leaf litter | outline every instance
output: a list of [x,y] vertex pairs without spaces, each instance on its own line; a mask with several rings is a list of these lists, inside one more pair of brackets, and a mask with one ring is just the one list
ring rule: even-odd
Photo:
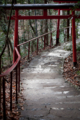
[[64,78],[73,85],[77,88],[78,88],[79,91],[80,87],[80,60],[79,55],[80,57],[80,52],[77,52],[77,64],[74,68],[73,65],[73,55],[72,54],[65,59],[64,63],[64,67],[62,68],[64,68],[63,72],[64,70],[63,74]]
[[[12,113],[10,110],[10,76],[7,76],[8,84],[6,81],[5,85],[5,89],[6,101],[5,100],[6,104],[6,114],[7,118],[5,119],[10,120],[19,120],[20,116],[20,109],[23,110],[24,108],[23,107],[23,103],[24,99],[21,93],[18,94],[18,101],[19,101],[17,105],[16,102],[16,85],[15,72],[13,74],[12,87]],[[1,109],[0,116],[0,120],[3,120],[3,88],[1,91]]]

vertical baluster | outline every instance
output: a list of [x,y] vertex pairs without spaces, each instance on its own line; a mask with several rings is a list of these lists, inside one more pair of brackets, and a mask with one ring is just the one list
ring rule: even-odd
[[20,46],[18,46],[18,49],[20,55]]
[[[1,110],[1,77],[0,79],[0,112]],[[1,56],[0,58],[0,75],[1,73]]]
[[[58,19],[57,23],[57,27],[56,40],[56,45],[60,44],[59,43],[59,33],[60,33],[59,29],[60,23],[60,19]],[[58,9],[58,15],[60,15],[60,9]]]
[[43,49],[43,43],[44,45],[43,41],[43,37],[41,37],[41,39],[42,43],[41,41],[42,46],[41,49]]
[[18,98],[17,87],[17,66],[16,68],[16,103],[18,103]]
[[18,78],[19,76],[18,80],[19,78],[18,85],[18,90],[20,93],[20,62],[19,60],[18,67]]
[[6,103],[5,90],[5,79],[3,77],[3,120],[6,120],[6,104],[4,103]]
[[38,54],[38,45],[39,39],[37,39],[37,56]]
[[[14,48],[16,47],[17,47],[18,43],[18,10],[15,10],[15,24],[14,37]],[[13,52],[13,64],[16,60],[17,56],[15,50],[15,48]]]
[[28,60],[30,57],[30,43],[29,41],[28,48]]
[[73,15],[72,24],[72,39],[73,51],[73,66],[75,67],[77,65],[77,61],[76,50],[76,37],[75,24],[75,19],[74,14],[75,16],[75,11],[72,11],[72,17]]
[[52,45],[52,34],[51,32],[50,41],[50,49]]
[[12,112],[12,71],[10,74],[10,109]]
[[[20,92],[20,62],[19,60],[18,67],[18,92]],[[19,55],[20,53],[20,47],[18,47]]]
[[45,48],[45,35],[44,37],[44,50]]

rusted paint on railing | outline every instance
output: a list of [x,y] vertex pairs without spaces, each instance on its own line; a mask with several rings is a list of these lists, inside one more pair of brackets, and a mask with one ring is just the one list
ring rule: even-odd
[[12,66],[0,75],[0,77],[3,77],[11,73],[15,68],[18,64],[19,62],[21,57],[17,49],[18,48],[15,48],[16,54],[17,52],[18,57]]

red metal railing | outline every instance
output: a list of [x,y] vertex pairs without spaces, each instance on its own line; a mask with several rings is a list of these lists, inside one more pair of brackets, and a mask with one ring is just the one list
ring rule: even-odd
[[18,101],[18,93],[20,90],[20,59],[21,57],[17,49],[18,48],[14,48],[15,52],[17,56],[17,58],[13,65],[8,69],[0,75],[0,81],[2,77],[3,94],[3,120],[6,120],[6,100],[5,87],[5,82],[8,82],[6,78],[5,77],[10,74],[10,111],[12,111],[12,82],[13,76],[12,78],[13,70],[15,70],[16,74],[16,104]]
[[[48,45],[50,48],[53,47],[52,42],[52,33],[56,31],[56,30],[49,32],[39,36],[30,40],[25,42],[18,45],[19,48],[21,45],[28,44],[28,50],[27,48],[28,54],[28,60],[30,58],[31,44],[32,41],[36,41],[36,51],[33,52],[36,52],[37,56],[39,52],[39,50],[42,50],[40,49],[39,48],[39,39],[43,44],[43,48],[41,49],[45,49],[46,47],[45,43],[45,39],[46,37],[44,36],[48,35]],[[49,35],[50,33],[50,37]]]
[[[45,38],[46,38],[46,36],[48,36],[48,46],[50,48],[54,47],[55,45],[58,45],[58,43],[55,41],[55,45],[52,44],[53,43],[53,38],[52,38],[52,35],[56,30],[53,31],[50,31],[50,32],[44,34],[34,38],[28,41],[27,41],[20,44],[19,44],[18,47],[22,46],[22,45],[24,45],[24,44],[28,44],[28,49],[27,50],[28,51],[28,59],[30,58],[30,53],[32,54],[30,51],[31,51],[31,43],[32,41],[36,41],[37,43],[36,43],[36,51],[33,51],[36,52],[37,56],[39,52],[41,49],[39,49],[39,40],[42,40],[43,41],[43,48],[42,49],[45,49],[46,48],[46,45],[45,45]],[[59,32],[60,32],[60,30],[66,29],[71,27],[64,27],[65,28],[59,29]],[[72,26],[71,26],[72,27]],[[42,39],[43,39],[43,40]],[[55,40],[56,40],[56,39]]]

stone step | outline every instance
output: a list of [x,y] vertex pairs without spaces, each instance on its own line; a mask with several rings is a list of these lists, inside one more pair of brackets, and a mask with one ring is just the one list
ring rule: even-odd
[[28,120],[79,120],[80,118],[80,93],[75,88],[65,81],[62,75],[63,66],[63,62],[66,56],[67,57],[72,52],[63,50],[63,46],[59,46],[55,48],[48,51],[46,51],[37,56],[32,60],[27,68],[22,70],[21,77],[21,84],[22,94],[25,100],[24,103],[24,110],[21,110],[21,116],[23,116],[19,119]]

